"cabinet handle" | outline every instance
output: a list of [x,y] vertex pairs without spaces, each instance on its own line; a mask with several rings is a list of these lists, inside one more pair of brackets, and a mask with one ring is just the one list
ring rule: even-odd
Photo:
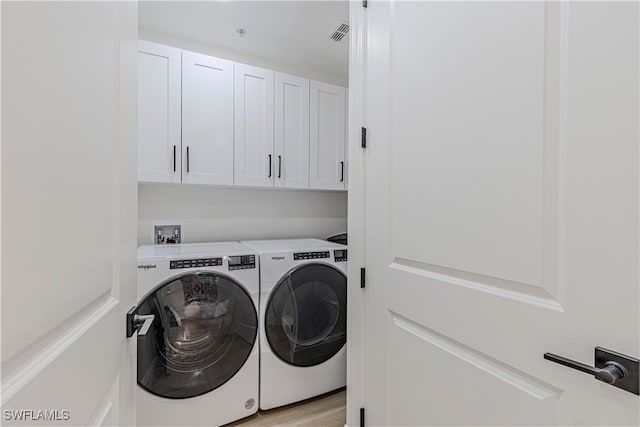
[[187,159],[187,172],[191,171],[190,170],[190,159],[189,152],[189,148],[188,145],[186,149]]
[[269,163],[269,173],[268,177],[271,178],[272,176],[272,155],[270,154],[268,155]]
[[281,155],[279,155],[278,158],[279,163],[278,170],[278,178],[281,178],[281,172],[282,162]]
[[340,182],[344,182],[344,161],[342,161],[340,162],[341,166],[341,175]]
[[176,172],[176,145],[174,145],[173,148],[173,171]]

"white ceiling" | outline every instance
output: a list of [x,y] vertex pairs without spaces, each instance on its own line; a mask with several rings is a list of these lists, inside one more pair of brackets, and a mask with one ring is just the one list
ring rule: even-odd
[[[139,1],[139,28],[176,36],[296,66],[308,68],[343,77],[348,77],[348,37],[338,44],[328,38],[341,20],[348,21],[348,1],[235,1]],[[238,27],[246,30],[244,37],[240,37],[237,31]]]

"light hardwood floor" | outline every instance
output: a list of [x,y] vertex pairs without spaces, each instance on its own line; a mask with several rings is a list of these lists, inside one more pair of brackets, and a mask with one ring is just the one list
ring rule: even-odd
[[335,427],[343,427],[346,422],[346,391],[344,389],[334,392],[298,403],[267,411],[261,411],[257,414],[226,426],[227,427],[290,426],[312,426]]

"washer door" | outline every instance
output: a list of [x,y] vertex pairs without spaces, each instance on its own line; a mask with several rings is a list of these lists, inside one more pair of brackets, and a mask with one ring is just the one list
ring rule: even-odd
[[292,271],[279,282],[272,292],[266,309],[265,324],[265,331],[268,342],[273,352],[286,363],[297,366],[306,367],[320,364],[331,358],[342,348],[346,341],[347,280],[344,274],[332,267],[324,264],[307,264]]
[[249,356],[256,340],[257,330],[256,309],[249,295],[238,283],[227,277],[209,272],[199,272],[178,277],[160,286],[139,304],[139,314],[153,314],[157,317],[147,335],[138,338],[138,384],[149,392],[162,397],[179,399],[197,396],[218,388],[234,376],[241,368]]

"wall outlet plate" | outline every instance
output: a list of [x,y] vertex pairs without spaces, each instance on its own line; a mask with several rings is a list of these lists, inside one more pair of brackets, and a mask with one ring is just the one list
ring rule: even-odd
[[153,225],[153,240],[154,244],[174,244],[183,242],[183,237],[180,223],[171,225]]

